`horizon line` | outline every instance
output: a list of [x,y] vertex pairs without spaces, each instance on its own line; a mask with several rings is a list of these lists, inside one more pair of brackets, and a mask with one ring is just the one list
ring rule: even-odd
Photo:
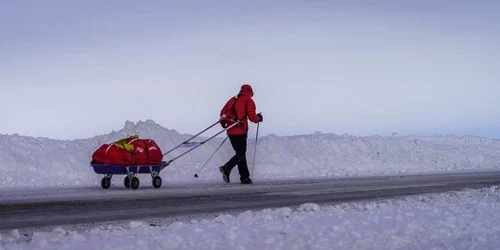
[[[495,140],[500,140],[500,137],[484,136],[473,134],[438,134],[430,135],[408,134],[401,134],[397,132],[393,132],[388,135],[379,134],[365,135],[361,135],[351,134],[347,132],[341,134],[337,134],[332,132],[321,132],[320,130],[311,133],[307,133],[297,134],[281,135],[273,133],[264,135],[258,138],[273,137],[290,137],[301,136],[324,135],[332,135],[340,137],[347,137],[370,138],[406,138],[410,137],[431,138],[439,138],[454,137],[458,138],[469,137],[483,138]],[[163,126],[152,119],[148,119],[144,120],[138,120],[136,123],[130,120],[126,120],[123,127],[117,130],[112,128],[108,133],[101,134],[97,134],[91,137],[81,138],[61,139],[44,136],[36,136],[24,134],[16,133],[8,134],[0,133],[0,136],[18,136],[26,138],[37,139],[41,139],[59,141],[68,141],[89,140],[98,137],[107,136],[114,132],[119,132],[127,129],[127,124],[133,124],[134,127],[140,124],[148,124],[157,125],[163,129],[178,133],[180,135],[186,135],[190,136],[195,135],[190,133],[182,132],[176,129]]]

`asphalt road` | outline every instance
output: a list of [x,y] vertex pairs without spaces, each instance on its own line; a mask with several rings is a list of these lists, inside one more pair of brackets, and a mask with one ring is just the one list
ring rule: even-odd
[[416,194],[486,187],[500,184],[500,171],[489,171],[485,172],[436,174],[328,179],[290,180],[270,181],[261,183],[255,182],[254,185],[226,184],[217,183],[164,185],[160,190],[147,186],[141,186],[137,191],[118,187],[104,190],[99,187],[83,188],[68,188],[1,192],[0,198],[0,230],[5,230],[87,223],[96,223],[112,221],[177,216],[183,215],[276,207],[293,206],[309,202],[318,203],[333,203],[369,199],[373,199]]

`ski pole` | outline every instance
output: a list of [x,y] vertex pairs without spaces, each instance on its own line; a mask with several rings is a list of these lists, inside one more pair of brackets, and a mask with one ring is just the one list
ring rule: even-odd
[[252,177],[254,172],[255,166],[256,153],[257,147],[258,138],[259,130],[260,121],[257,125],[257,129],[255,142],[254,151],[252,166]]
[[216,153],[222,146],[228,138],[229,137],[226,137],[219,146],[210,157],[198,171],[194,176],[194,178],[198,178],[198,175],[202,170],[208,163]]
[[194,147],[185,152],[178,156],[174,158],[167,162],[170,164],[177,159],[190,152],[200,146],[211,140],[220,134],[224,132],[229,129],[238,124],[239,123],[235,123],[230,126],[226,128],[209,138],[204,141],[197,143],[198,144]]
[[187,140],[183,142],[179,145],[170,150],[163,154],[164,156],[178,148],[183,145],[188,143],[191,140],[197,137],[203,133],[210,129],[219,123],[219,121],[216,122],[207,128],[197,134],[193,136]]

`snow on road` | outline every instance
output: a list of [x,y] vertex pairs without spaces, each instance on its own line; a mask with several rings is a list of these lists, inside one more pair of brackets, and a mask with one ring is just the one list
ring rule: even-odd
[[500,242],[500,190],[498,186],[483,189],[412,196],[395,199],[326,205],[304,204],[298,207],[289,207],[242,212],[233,214],[225,213],[209,217],[151,224],[145,221],[134,221],[124,224],[108,224],[92,228],[72,229],[61,227],[48,231],[39,231],[27,237],[17,230],[6,232],[0,239],[0,249],[8,250],[13,249],[114,249],[496,249]]

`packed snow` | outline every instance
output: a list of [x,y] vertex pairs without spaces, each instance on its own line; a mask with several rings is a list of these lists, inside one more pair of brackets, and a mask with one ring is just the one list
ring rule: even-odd
[[[358,137],[347,135],[323,134],[318,132],[310,135],[282,136],[270,135],[259,138],[253,179],[257,181],[267,179],[294,178],[362,176],[394,174],[490,169],[500,168],[500,140],[470,136],[423,137],[394,135],[389,137],[372,136],[368,137]],[[23,188],[69,186],[98,186],[101,176],[95,174],[90,166],[91,155],[101,144],[109,143],[136,133],[142,138],[154,139],[165,152],[192,136],[167,129],[150,120],[135,123],[127,121],[123,129],[92,138],[67,141],[28,137],[17,135],[0,135],[0,171],[7,174],[0,175],[0,188]],[[228,141],[199,175],[199,179],[193,179],[193,176],[219,145],[224,137],[218,137],[175,161],[159,174],[165,182],[177,182],[212,181],[221,179],[218,167],[226,162],[234,153]],[[255,140],[253,132],[249,135],[247,158],[251,167]],[[180,149],[166,156],[166,161],[186,150]],[[141,183],[149,183],[149,176],[141,175]],[[201,136],[210,136],[220,130],[216,128]],[[265,130],[265,124],[260,128]]]
[[[0,249],[238,249],[489,249],[496,248],[500,231],[500,193],[498,185],[487,189],[421,195],[395,199],[324,205],[313,204],[255,211],[218,213],[198,218],[156,218],[157,222],[143,221],[104,223],[97,226],[67,226],[27,233],[21,229],[0,233]],[[316,133],[309,135],[281,136],[270,135],[259,138],[254,181],[285,178],[341,177],[457,171],[474,171],[500,168],[500,140],[470,136],[419,137],[394,135],[389,137],[372,136],[368,137]],[[192,136],[167,129],[149,120],[144,122],[126,122],[123,129],[92,138],[66,141],[10,135],[0,135],[0,170],[6,174],[0,175],[1,190],[46,187],[98,187],[101,176],[95,174],[89,164],[92,152],[100,146],[134,134],[155,140],[165,152]],[[176,161],[160,173],[165,182],[184,183],[222,181],[217,168],[234,154],[228,142],[195,180],[193,176],[224,139],[219,137]],[[254,139],[250,133],[247,157],[252,165]],[[166,156],[166,161],[181,153],[184,149]],[[146,179],[141,185],[148,185],[150,179]],[[140,178],[151,178],[142,174]]]
[[498,248],[500,231],[500,191],[498,185],[483,189],[412,196],[389,200],[334,204],[322,206],[308,203],[299,206],[234,213],[217,214],[215,217],[154,224],[144,221],[132,221],[125,225],[116,225],[110,224],[83,230],[73,230],[66,227],[58,227],[52,230],[26,234],[16,229],[4,234],[0,239],[0,249],[133,249],[494,249]]

